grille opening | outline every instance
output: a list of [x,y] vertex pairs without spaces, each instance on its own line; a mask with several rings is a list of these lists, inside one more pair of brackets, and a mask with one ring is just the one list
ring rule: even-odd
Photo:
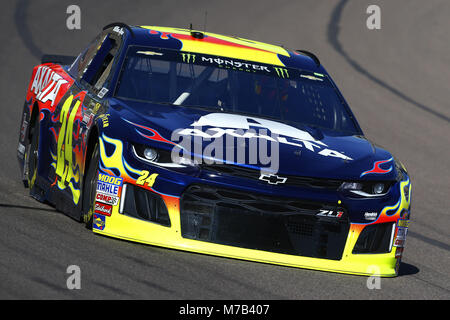
[[209,198],[211,200],[218,200],[219,198],[215,195],[211,193],[207,192],[203,192],[197,191],[198,192],[194,192],[193,195],[194,197],[205,198]]
[[157,194],[127,183],[126,188],[125,200],[122,213],[135,218],[154,222],[166,226],[170,226],[170,220],[167,208],[162,198]]
[[289,202],[289,205],[296,208],[300,209],[313,210],[318,210],[322,208],[323,206],[319,204],[316,203],[316,204],[311,203],[294,201],[295,202]]
[[250,197],[244,193],[231,192],[226,190],[221,190],[217,191],[218,195],[222,197],[227,198],[239,200],[252,200],[254,199]]
[[287,227],[290,232],[299,235],[308,236],[312,236],[314,232],[314,223],[306,221],[300,221],[294,222],[296,221],[292,221],[287,223]]
[[[237,177],[250,179],[255,180],[262,184],[267,184],[266,182],[259,180],[262,172],[258,169],[249,168],[241,166],[228,164],[214,164],[208,165],[204,164],[201,168],[207,172],[222,175],[229,175]],[[343,181],[334,179],[315,178],[290,175],[282,175],[287,178],[285,183],[282,185],[287,185],[303,187],[308,188],[316,188],[333,190],[337,190],[341,185]]]
[[[320,209],[338,210],[330,204],[329,205],[279,197],[273,197],[252,193],[237,192],[232,190],[200,185],[195,185],[186,189],[180,198],[181,237],[221,244],[280,253],[337,260],[341,260],[349,228],[348,214],[344,214],[341,218],[325,218],[316,216]],[[236,197],[224,197],[223,195],[234,195],[238,193],[245,194],[244,200]],[[198,194],[206,196],[200,198]],[[210,192],[214,195],[206,195]],[[217,196],[218,200],[214,200]]]
[[195,212],[201,214],[209,214],[213,210],[212,206],[203,204],[193,203],[190,202],[185,204],[185,209],[189,211]]
[[283,212],[289,211],[286,207],[282,206],[272,203],[253,203],[249,205],[251,206],[251,207],[261,211],[276,212],[282,213]]
[[394,223],[383,223],[381,224],[369,225],[365,227],[359,236],[352,253],[389,253],[391,234]]
[[209,235],[209,230],[207,229],[202,229],[204,228],[200,229],[199,238],[203,240],[204,240],[208,239]]
[[328,223],[324,222],[322,225],[325,231],[333,233],[338,233],[342,230],[340,230],[341,226],[336,224]]
[[245,210],[245,208],[238,204],[223,202],[219,202],[218,201],[217,206],[219,206],[227,208],[241,210]]

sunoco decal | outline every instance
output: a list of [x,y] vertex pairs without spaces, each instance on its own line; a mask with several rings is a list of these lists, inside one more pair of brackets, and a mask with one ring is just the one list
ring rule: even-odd
[[95,214],[94,212],[93,221],[93,228],[99,230],[104,230],[106,222],[106,217],[103,215]]

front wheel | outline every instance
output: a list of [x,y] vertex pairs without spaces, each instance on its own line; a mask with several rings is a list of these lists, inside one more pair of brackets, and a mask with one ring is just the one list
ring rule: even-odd
[[86,173],[83,189],[83,204],[82,202],[83,210],[83,220],[86,225],[87,229],[92,229],[93,217],[94,208],[95,202],[96,190],[98,177],[99,161],[99,153],[98,144],[96,144],[92,153]]

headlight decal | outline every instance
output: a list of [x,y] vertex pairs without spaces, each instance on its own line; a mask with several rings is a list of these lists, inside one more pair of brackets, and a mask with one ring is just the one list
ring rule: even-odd
[[382,160],[374,162],[373,168],[369,170],[362,173],[361,173],[360,177],[362,177],[368,174],[385,174],[391,172],[393,168],[392,165],[387,169],[382,169],[380,166],[393,160],[393,157],[390,157],[392,158],[386,160]]
[[408,177],[407,179],[398,183],[399,192],[399,196],[398,200],[395,204],[386,206],[381,210],[377,220],[366,223],[352,223],[350,230],[353,236],[352,241],[349,246],[354,249],[357,241],[365,228],[369,226],[377,226],[388,223],[392,223],[392,228],[390,233],[389,252],[392,252],[392,248],[396,248],[395,258],[401,258],[403,248],[406,238],[407,229],[409,222],[409,217],[406,217],[403,213],[408,210],[410,206],[409,197],[406,197],[404,191],[406,187],[410,193],[411,187],[410,179]]
[[[123,182],[126,183],[138,184],[136,180],[140,179],[146,172],[148,176],[148,171],[144,170],[140,170],[135,168],[128,163],[125,159],[123,154],[124,150],[123,143],[120,139],[114,139],[103,134],[99,139],[100,153],[100,170],[112,176],[116,176],[112,170],[115,169],[119,172],[121,177],[123,178]],[[158,191],[154,189],[154,182],[150,185],[146,184],[142,186],[147,189],[156,193],[160,194],[161,196],[174,197],[173,195],[163,193]],[[110,156],[107,155],[106,150],[106,144],[111,144],[114,148],[114,150]]]
[[[358,197],[373,198],[382,197],[386,195],[390,191],[392,186],[396,182],[392,181],[367,181],[361,182],[343,182],[339,189],[339,190],[343,192],[347,195],[351,197]],[[376,187],[378,187],[378,192],[376,191]]]
[[381,210],[377,220],[371,221],[367,223],[353,223],[351,224],[364,225],[379,223],[394,222],[398,220],[401,216],[400,214],[403,209],[409,209],[409,199],[406,198],[404,194],[404,188],[408,187],[410,192],[410,179],[408,178],[407,180],[399,182],[398,186],[400,191],[398,200],[395,204],[386,206]]
[[[121,140],[110,138],[103,134],[99,141],[101,162],[103,165],[103,169],[110,168],[114,168],[118,170],[125,179],[135,180],[129,176],[133,174],[140,175],[141,171],[133,168],[127,163],[123,157],[123,144]],[[106,151],[105,142],[114,145],[114,151],[111,156],[107,156]]]
[[160,142],[176,145],[175,143],[171,141],[166,139],[157,131],[151,128],[141,125],[132,122],[122,117],[121,119],[128,123],[133,125],[139,128],[149,132],[151,133],[151,135],[145,134],[140,131],[136,128],[135,129],[137,133],[144,137],[148,139],[153,140]]

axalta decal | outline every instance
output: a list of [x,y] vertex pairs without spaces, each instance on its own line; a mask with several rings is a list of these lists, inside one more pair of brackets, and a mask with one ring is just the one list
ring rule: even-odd
[[33,96],[36,100],[42,103],[41,108],[45,108],[53,112],[56,106],[69,87],[73,84],[73,81],[59,65],[42,65],[35,68],[33,73],[32,78],[28,92],[27,100]]
[[[270,120],[247,116],[231,114],[217,113],[212,113],[201,117],[187,128],[177,130],[173,137],[172,141],[183,136],[189,136],[198,137],[206,140],[223,138],[226,134],[233,137],[247,139],[264,139],[271,142],[290,145],[303,148],[311,152],[313,152],[325,157],[332,157],[350,161],[354,159],[338,151],[328,148],[328,145],[315,139],[307,132],[285,124]],[[189,150],[189,145],[184,146],[182,140],[179,145],[184,149]],[[270,134],[264,134],[263,132],[270,132]]]

